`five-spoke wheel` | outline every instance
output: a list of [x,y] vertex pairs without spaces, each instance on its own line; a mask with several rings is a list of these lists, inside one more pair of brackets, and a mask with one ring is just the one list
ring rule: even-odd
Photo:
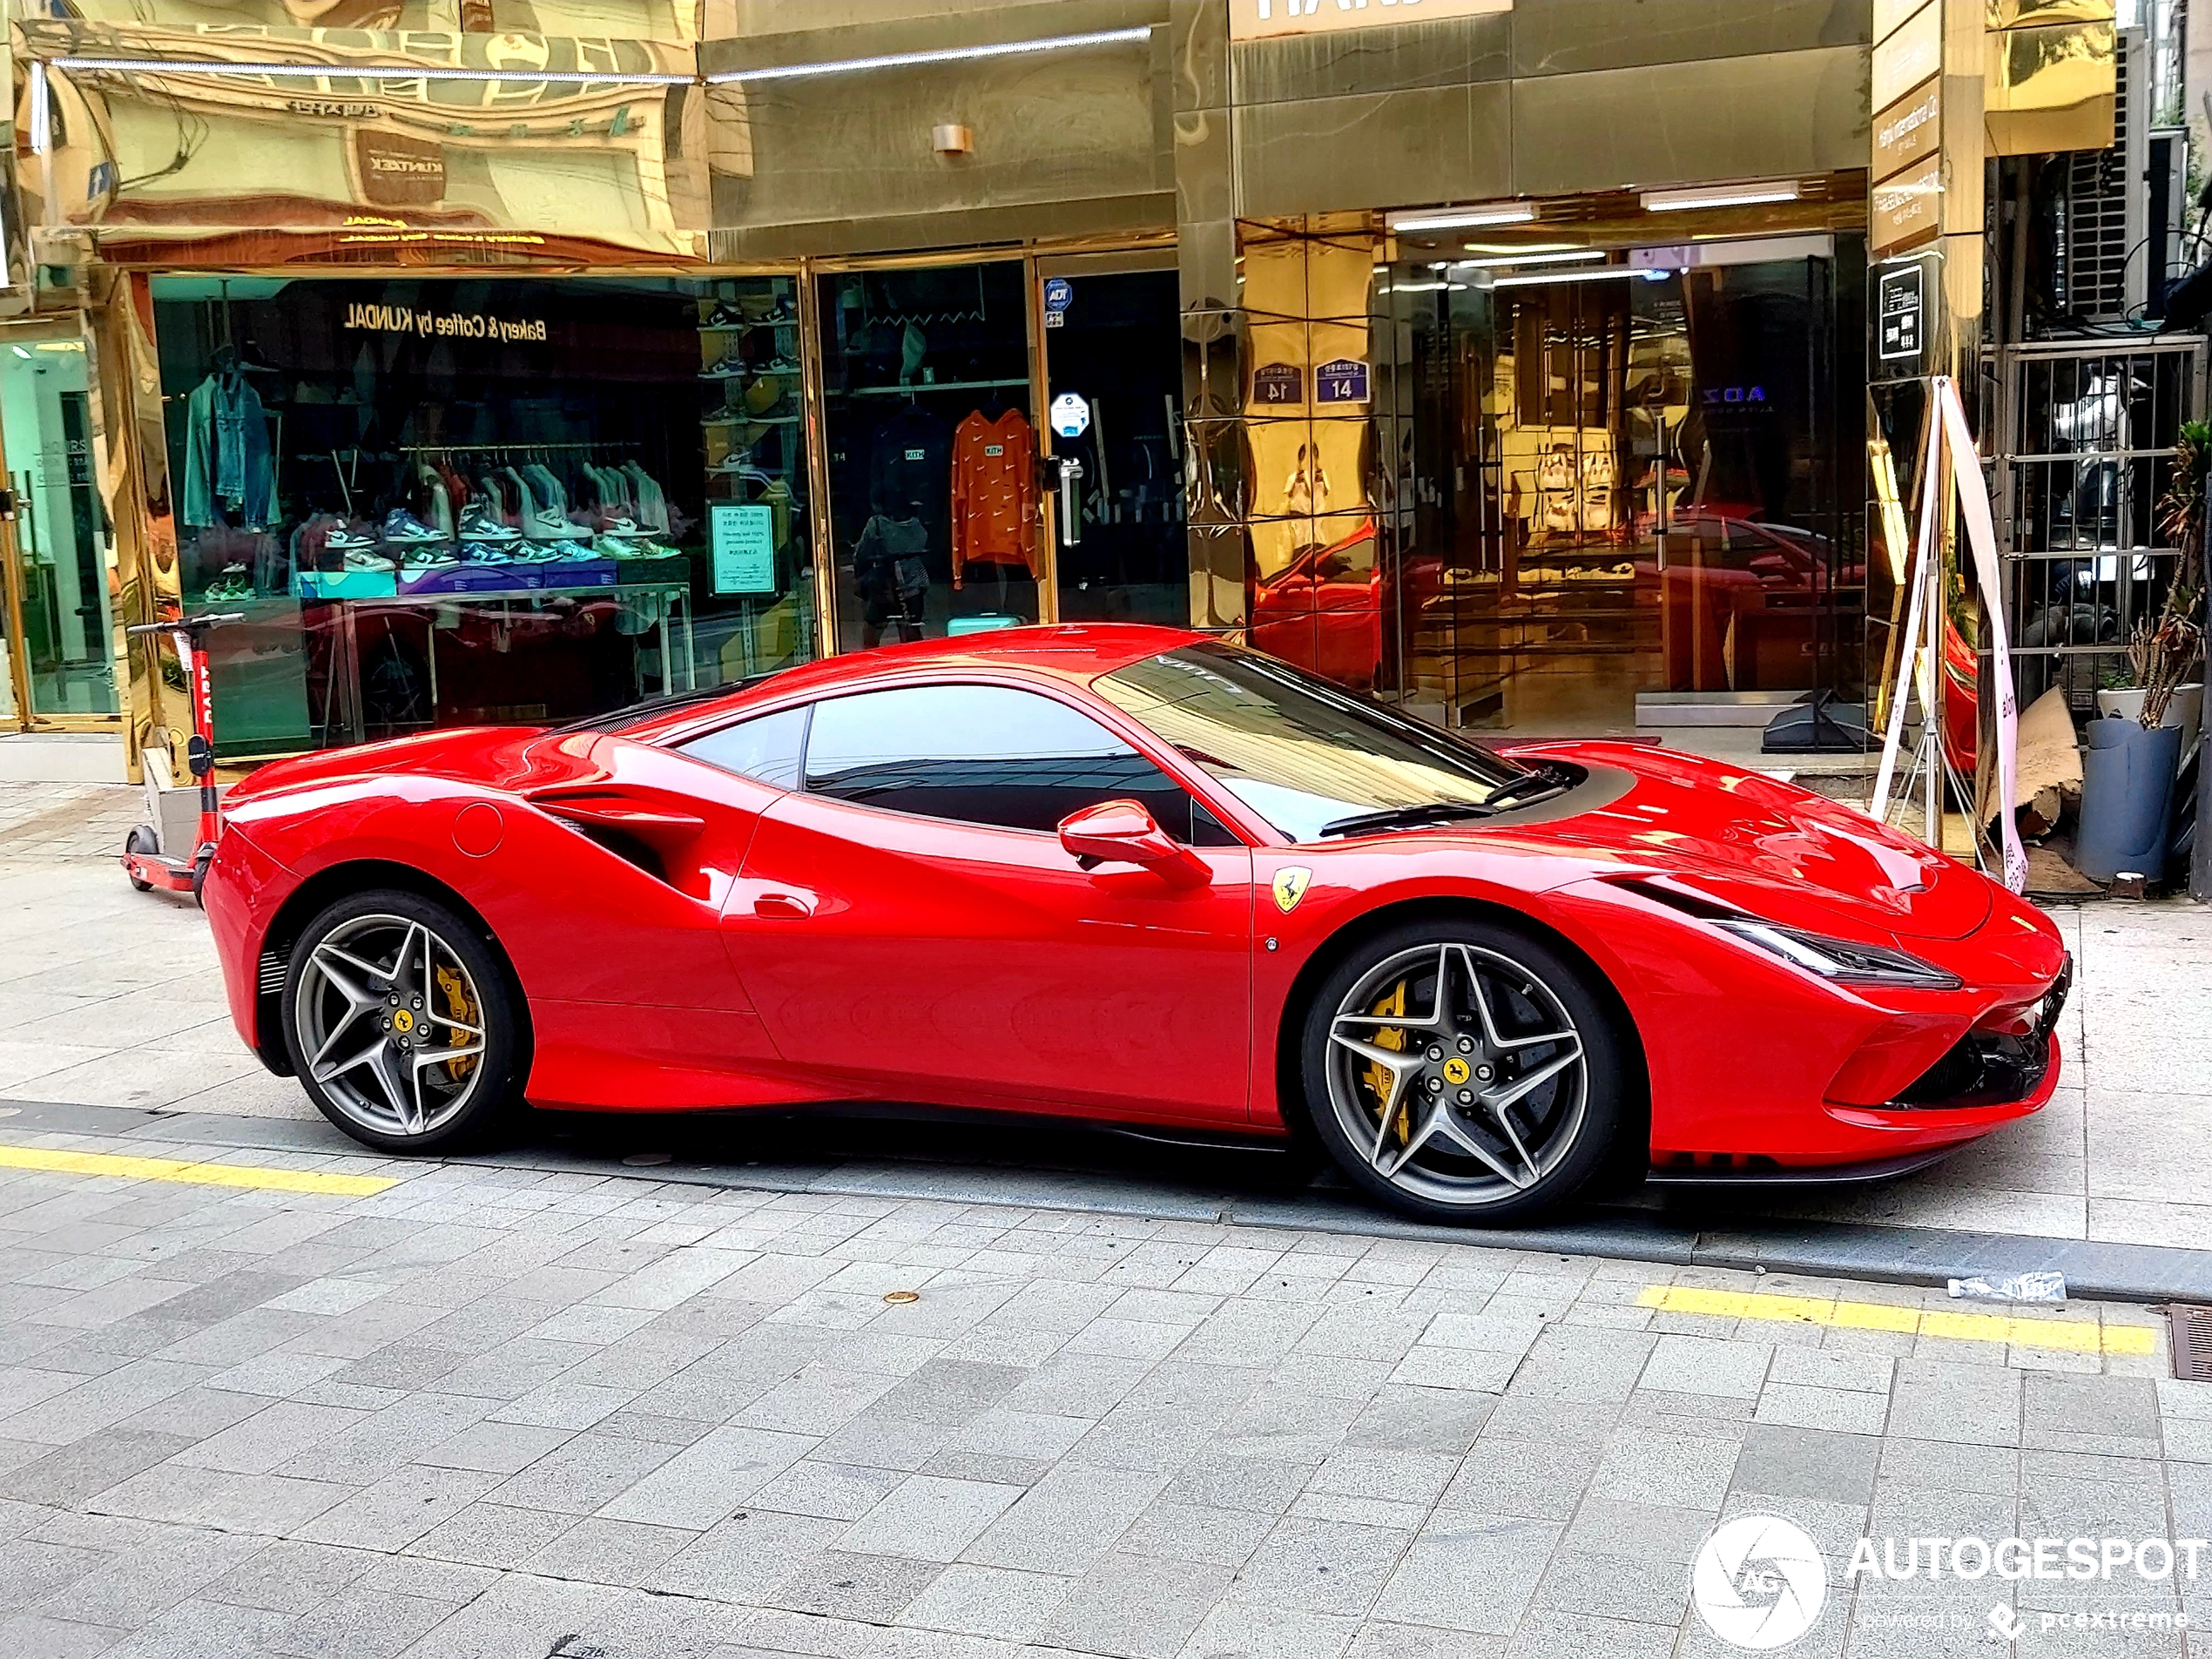
[[1625,1076],[1613,1022],[1579,966],[1541,939],[1500,927],[1442,920],[1394,929],[1351,951],[1319,988],[1306,1019],[1303,1068],[1309,1114],[1321,1138],[1354,1183],[1400,1208],[1431,1218],[1511,1220],[1554,1207],[1583,1188],[1603,1164],[1620,1119]]
[[354,1137],[386,1150],[423,1150],[448,1144],[483,1126],[505,1106],[511,1093],[516,1038],[514,999],[503,968],[466,921],[442,906],[402,891],[358,894],[331,906],[309,925],[293,947],[284,995],[285,1030],[297,1076],[325,1115]]

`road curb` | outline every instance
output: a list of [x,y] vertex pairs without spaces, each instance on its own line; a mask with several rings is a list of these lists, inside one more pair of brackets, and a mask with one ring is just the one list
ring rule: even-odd
[[[1226,1193],[1130,1177],[1035,1167],[891,1159],[787,1163],[672,1161],[638,1167],[542,1145],[444,1160],[451,1163],[739,1190],[1016,1207],[1216,1225],[1309,1231],[1572,1257],[1594,1256],[1664,1264],[1933,1285],[1952,1278],[2055,1269],[2064,1274],[2072,1297],[2135,1302],[2212,1301],[2212,1251],[1870,1224],[1684,1217],[1680,1196],[1665,1210],[1626,1206],[1589,1210],[1544,1229],[1478,1230],[1435,1225],[1398,1217],[1350,1192],[1319,1188],[1288,1196]],[[72,1132],[256,1150],[332,1154],[358,1150],[321,1121],[1,1100],[0,1136]]]

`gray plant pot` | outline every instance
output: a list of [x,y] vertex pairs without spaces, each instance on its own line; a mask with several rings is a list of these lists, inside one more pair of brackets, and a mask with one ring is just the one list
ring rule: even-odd
[[2084,876],[2106,883],[2122,872],[2137,872],[2152,882],[2161,879],[2168,855],[2170,818],[2182,733],[2178,725],[2145,730],[2137,719],[2103,717],[2088,722],[2075,866]]

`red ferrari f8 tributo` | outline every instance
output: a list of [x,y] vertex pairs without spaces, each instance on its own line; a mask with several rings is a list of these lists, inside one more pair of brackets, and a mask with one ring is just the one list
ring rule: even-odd
[[1372,1197],[1426,1218],[1505,1223],[1640,1176],[1743,1182],[1894,1174],[2040,1108],[2053,1094],[2068,961],[2051,922],[1979,873],[1819,796],[1730,764],[1606,741],[1479,747],[1262,655],[1183,631],[1112,625],[1032,629],[872,651],[560,729],[457,729],[271,765],[236,787],[205,888],[237,1028],[273,1070],[295,1076],[334,1124],[379,1150],[433,1151],[478,1136],[517,1106],[612,1111],[788,1109],[834,1103],[991,1110],[1260,1138],[1311,1135]]

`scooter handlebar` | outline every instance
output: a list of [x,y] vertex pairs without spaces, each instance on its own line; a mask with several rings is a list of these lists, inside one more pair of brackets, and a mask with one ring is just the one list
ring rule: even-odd
[[126,635],[134,636],[179,631],[199,632],[212,627],[241,622],[246,619],[245,613],[216,613],[171,621],[128,625],[125,630]]

